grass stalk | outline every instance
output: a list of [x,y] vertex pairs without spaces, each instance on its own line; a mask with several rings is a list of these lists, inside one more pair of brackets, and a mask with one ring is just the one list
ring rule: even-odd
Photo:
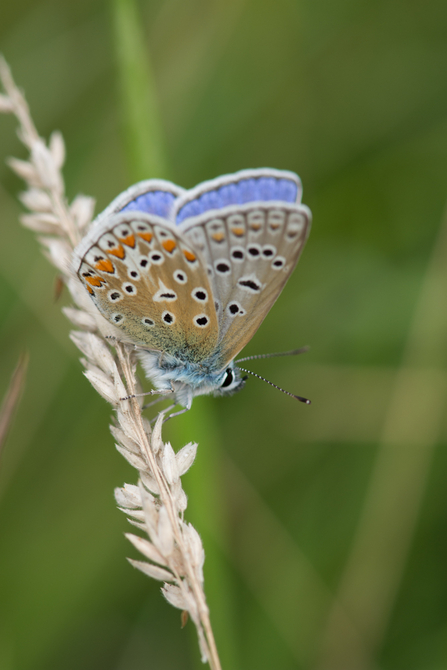
[[[112,0],[112,6],[117,58],[121,82],[121,98],[123,121],[125,130],[127,159],[132,177],[138,180],[154,177],[169,177],[166,151],[155,81],[136,3],[132,0]],[[219,484],[219,461],[216,437],[219,431],[212,412],[203,410],[199,401],[188,415],[182,419],[182,424],[201,444],[200,454],[188,478],[190,490],[190,509],[193,522],[204,537],[208,560],[206,566],[207,592],[211,593],[211,601],[215,608],[215,615],[211,618],[215,624],[217,638],[221,642],[224,667],[238,668],[231,600],[231,582],[222,552],[217,548],[226,542],[221,511],[224,505]],[[169,428],[174,432],[177,444],[182,439],[177,425]]]
[[[182,429],[189,435],[193,435],[202,447],[199,451],[193,468],[187,473],[187,486],[191,493],[188,506],[190,521],[200,530],[206,549],[205,578],[207,597],[210,605],[212,622],[223,667],[237,670],[241,667],[237,642],[234,606],[234,589],[228,557],[228,544],[226,511],[228,506],[224,501],[224,471],[219,431],[213,405],[214,400],[202,398],[196,402],[193,409],[182,418]],[[181,439],[177,430],[176,443]]]
[[12,375],[11,380],[0,409],[0,458],[18,405],[20,401],[25,383],[29,357],[27,353],[22,353],[15,369]]
[[139,485],[126,485],[114,493],[119,507],[134,525],[146,534],[149,539],[127,532],[126,537],[148,561],[129,560],[133,566],[152,578],[163,582],[162,593],[170,604],[188,613],[196,628],[202,660],[209,663],[211,670],[221,670],[203,586],[203,565],[205,556],[202,541],[193,526],[183,518],[188,499],[182,488],[181,476],[192,466],[198,445],[191,442],[176,454],[169,443],[163,443],[162,436],[163,412],[159,413],[153,431],[134,396],[137,388],[135,349],[115,339],[107,339],[109,326],[94,308],[71,266],[74,244],[82,237],[92,218],[93,199],[79,194],[70,204],[66,197],[62,169],[65,159],[65,145],[60,133],[53,133],[47,144],[38,134],[33,124],[25,98],[16,85],[6,62],[0,56],[0,77],[5,93],[0,93],[0,112],[16,115],[19,122],[19,137],[30,150],[30,161],[9,159],[10,166],[27,184],[28,190],[21,194],[21,200],[31,213],[22,215],[22,224],[36,232],[50,262],[58,268],[76,307],[64,307],[65,314],[78,329],[71,333],[72,340],[82,353],[86,376],[94,387],[115,409],[115,420],[111,428],[118,450],[138,472]]
[[120,82],[122,113],[122,120],[129,170],[132,182],[150,178],[166,178],[168,171],[164,135],[155,83],[138,8],[134,0],[112,0],[111,4],[117,62]]

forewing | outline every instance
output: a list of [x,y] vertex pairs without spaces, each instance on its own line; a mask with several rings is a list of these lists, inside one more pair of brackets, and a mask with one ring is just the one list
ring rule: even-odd
[[204,263],[191,244],[183,239],[175,228],[159,217],[131,211],[102,219],[91,231],[75,251],[75,270],[96,305],[104,317],[124,332],[132,342],[148,349],[167,352],[185,360],[199,362],[206,359],[216,347],[218,338],[218,328],[211,288]]
[[190,219],[181,226],[182,236],[190,242],[192,247],[198,250],[206,260],[216,305],[219,328],[219,348],[220,354],[219,367],[226,365],[251,339],[282,290],[297,262],[310,230],[311,216],[309,209],[303,205],[275,201],[227,207]]

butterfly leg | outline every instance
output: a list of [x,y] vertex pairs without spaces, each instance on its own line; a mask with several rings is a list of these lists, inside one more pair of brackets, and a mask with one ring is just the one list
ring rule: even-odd
[[[175,408],[176,404],[177,403],[174,403],[166,408],[166,409],[162,411],[167,412],[168,412]],[[155,417],[149,421],[151,427],[156,423],[157,417],[157,416]],[[166,417],[163,421],[164,424],[167,419],[166,420]]]
[[[189,411],[190,408],[188,406],[187,408],[183,408],[180,410],[171,414],[170,414],[164,419],[163,424],[167,422],[168,420],[172,418],[183,414],[188,411]],[[167,410],[172,409],[176,406],[174,405],[170,408]]]
[[[167,398],[163,397],[158,398],[155,400],[151,402],[144,405],[143,404],[142,410],[145,410],[161,402]],[[171,406],[174,407],[175,405]]]
[[[182,408],[182,409],[176,412],[169,414],[168,416],[164,418],[163,423],[163,424],[167,422],[168,420],[172,418],[183,414],[188,411],[189,411],[190,408]],[[176,405],[177,404],[172,404],[172,405],[167,408],[166,408],[165,412],[168,412],[173,409]],[[151,426],[156,423],[157,417],[156,417],[150,421]]]

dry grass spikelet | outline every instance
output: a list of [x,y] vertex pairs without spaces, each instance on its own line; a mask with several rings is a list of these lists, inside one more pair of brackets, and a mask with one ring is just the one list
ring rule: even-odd
[[28,161],[11,158],[7,161],[12,170],[25,181],[27,189],[19,197],[29,212],[21,216],[22,225],[37,233],[45,255],[60,273],[75,305],[63,308],[64,313],[77,329],[69,335],[82,354],[85,375],[95,389],[115,410],[115,421],[110,428],[118,450],[138,472],[138,486],[126,484],[115,491],[116,504],[128,517],[131,523],[145,533],[148,539],[129,533],[125,535],[146,560],[138,561],[129,559],[130,563],[146,575],[163,583],[162,592],[169,604],[188,613],[196,627],[203,661],[207,661],[213,670],[220,670],[220,664],[211,627],[203,586],[204,549],[199,534],[192,526],[184,521],[187,499],[180,478],[193,465],[197,444],[190,443],[176,453],[169,443],[164,443],[162,437],[163,411],[158,415],[153,431],[142,413],[137,399],[124,400],[138,391],[135,356],[132,347],[114,338],[115,330],[100,314],[71,270],[71,254],[92,220],[95,199],[79,194],[70,204],[66,199],[64,182],[61,170],[65,160],[65,148],[62,134],[54,131],[47,144],[37,133],[24,96],[15,84],[6,61],[0,56],[0,77],[4,90],[0,97],[0,112],[14,114],[18,121],[18,137],[31,153]]

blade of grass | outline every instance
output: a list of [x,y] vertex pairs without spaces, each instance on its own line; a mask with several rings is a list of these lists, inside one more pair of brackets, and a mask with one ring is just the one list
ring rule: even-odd
[[335,609],[330,613],[322,644],[322,650],[318,668],[336,670],[371,670],[376,667],[377,659],[399,588],[418,519],[434,451],[443,424],[447,394],[445,375],[447,330],[447,312],[444,307],[447,288],[447,215],[446,211],[416,306],[405,349],[402,366],[398,372],[383,429],[375,466],[352,548],[340,583],[337,599],[346,609],[353,623],[346,625],[347,619],[342,620]]
[[[299,668],[308,667],[324,616],[331,601],[331,593],[313,564],[287,529],[233,460],[228,455],[223,455],[222,464],[226,480],[231,484],[231,516],[238,519],[232,550],[232,560],[256,600],[263,609],[271,627],[277,631]],[[254,548],[258,549],[255,555]]]
[[126,150],[130,174],[133,181],[151,178],[162,178],[167,176],[167,159],[156,88],[137,6],[134,0],[112,0],[112,9],[116,54],[120,81],[123,127],[126,145]]
[[18,405],[20,401],[21,396],[25,383],[29,357],[26,352],[21,354],[17,365],[13,373],[9,387],[5,395],[0,411],[0,456],[2,454],[6,440],[8,434]]
[[[135,179],[167,176],[167,161],[155,85],[136,3],[132,0],[112,0],[112,7],[118,65],[121,79],[122,105],[127,142],[126,147],[131,173]],[[193,467],[194,476],[190,482],[190,508],[201,512],[196,514],[200,531],[213,524],[214,536],[218,535],[224,544],[224,535],[218,510],[225,505],[219,497],[218,474],[219,467],[217,453],[212,447],[218,433],[218,428],[210,413],[204,414],[199,407],[194,406],[194,410],[186,420],[192,422],[190,431],[194,439],[200,442],[202,456]],[[207,560],[205,564],[205,589],[212,594],[211,618],[214,624],[216,637],[221,644],[219,650],[225,667],[237,669],[234,630],[234,621],[228,596],[231,591],[231,584],[222,555],[213,546],[205,537]],[[173,430],[180,441],[179,429],[174,425]],[[204,513],[213,518],[202,519]]]
[[[193,524],[199,531],[203,539],[206,553],[206,559],[204,567],[206,593],[211,612],[211,622],[215,631],[217,645],[223,668],[238,670],[241,666],[237,641],[234,605],[234,592],[230,566],[232,560],[229,556],[226,513],[229,503],[225,500],[223,454],[213,404],[216,400],[199,398],[191,411],[183,417],[182,427],[185,433],[200,444],[194,465],[185,478],[187,488],[190,493],[188,500],[188,514]],[[178,441],[181,439],[177,428]]]

